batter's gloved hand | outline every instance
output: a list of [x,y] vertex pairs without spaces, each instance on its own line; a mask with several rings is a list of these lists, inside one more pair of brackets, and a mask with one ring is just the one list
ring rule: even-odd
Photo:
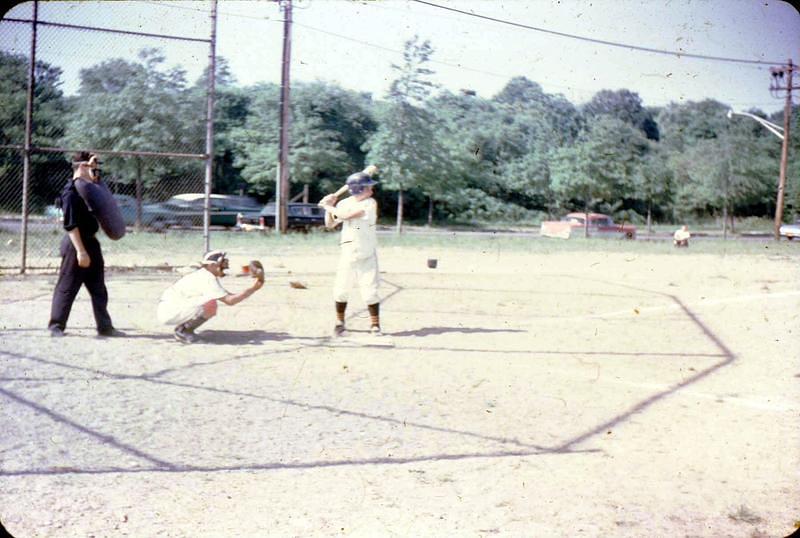
[[252,260],[249,264],[249,271],[252,277],[258,280],[263,283],[265,279],[265,275],[263,266],[260,261],[256,260]]

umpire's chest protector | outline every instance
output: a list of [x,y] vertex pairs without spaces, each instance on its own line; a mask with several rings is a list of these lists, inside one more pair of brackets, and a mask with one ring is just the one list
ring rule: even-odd
[[119,240],[125,235],[126,231],[124,219],[118,205],[111,192],[105,183],[101,181],[95,183],[82,179],[74,180],[75,188],[97,220],[103,230],[108,237],[113,240]]

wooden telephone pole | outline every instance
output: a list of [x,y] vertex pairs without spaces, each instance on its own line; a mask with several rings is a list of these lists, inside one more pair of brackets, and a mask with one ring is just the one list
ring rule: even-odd
[[770,90],[776,97],[779,91],[786,91],[785,99],[783,141],[781,154],[779,180],[776,204],[774,227],[774,240],[780,240],[780,227],[783,220],[784,198],[788,161],[788,152],[790,136],[790,124],[792,109],[792,90],[800,87],[792,85],[793,73],[798,67],[789,59],[787,64],[779,67],[770,68],[772,79]]
[[292,6],[291,0],[281,0],[281,7],[284,12],[283,43],[280,108],[280,131],[278,177],[276,188],[276,211],[275,228],[278,233],[287,233],[288,227],[289,168],[288,164],[290,117],[290,68],[291,46]]

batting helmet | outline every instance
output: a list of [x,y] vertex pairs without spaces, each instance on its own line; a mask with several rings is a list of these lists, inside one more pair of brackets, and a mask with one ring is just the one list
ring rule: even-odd
[[363,172],[358,172],[349,176],[346,181],[350,193],[354,195],[362,193],[367,186],[371,186],[379,183],[368,174]]

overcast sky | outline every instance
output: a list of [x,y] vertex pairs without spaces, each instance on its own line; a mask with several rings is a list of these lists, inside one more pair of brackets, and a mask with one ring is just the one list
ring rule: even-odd
[[[641,48],[764,62],[800,62],[800,14],[788,3],[779,1],[731,0],[454,1],[430,0],[434,4],[533,27],[540,30],[520,28],[407,0],[383,0],[367,2],[333,0],[294,1],[292,43],[292,78],[296,81],[325,80],[382,97],[394,75],[389,65],[400,61],[404,42],[416,34],[432,43],[434,80],[447,90],[471,89],[488,98],[497,93],[512,76],[525,76],[541,85],[547,93],[560,93],[578,105],[602,89],[628,89],[638,93],[646,106],[713,98],[743,110],[757,108],[770,112],[782,108],[782,100],[771,97],[769,65],[689,58],[637,50]],[[131,1],[127,2],[40,2],[39,20],[201,38],[208,38],[210,2]],[[279,82],[283,16],[276,2],[219,1],[218,54],[228,59],[238,83]],[[63,67],[66,93],[76,92],[79,69],[112,57],[133,58],[142,47],[162,47],[170,65],[183,65],[191,81],[200,73],[208,58],[208,45],[41,27],[39,59]],[[8,23],[7,18],[30,18],[33,4],[24,2],[5,13],[0,36],[0,50],[26,52],[31,41],[21,24]],[[622,47],[603,45],[578,38],[608,41],[632,46]]]

